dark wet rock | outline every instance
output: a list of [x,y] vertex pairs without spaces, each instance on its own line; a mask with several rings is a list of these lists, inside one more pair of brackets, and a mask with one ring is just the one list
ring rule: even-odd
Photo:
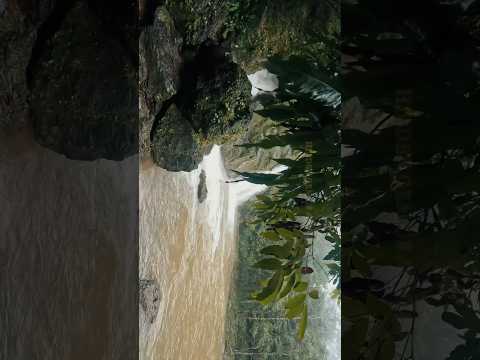
[[[243,22],[235,24],[232,30],[234,46],[232,46],[232,53],[236,62],[250,74],[263,67],[265,60],[274,55],[284,56],[299,55],[304,51],[306,44],[310,44],[316,41],[318,34],[323,34],[328,38],[338,32],[340,25],[335,14],[339,11],[337,3],[331,2],[326,2],[315,0],[304,0],[300,2],[268,0],[264,2],[253,2],[249,14]],[[318,55],[318,60],[323,61],[324,52]]]
[[[178,151],[185,151],[185,139],[179,138],[184,135],[183,131],[170,131],[172,125],[170,120],[164,121],[163,110],[173,104],[181,114],[182,119],[190,124],[193,137],[197,139],[198,148],[191,148],[199,152],[191,155],[193,162],[187,163],[185,154],[180,154],[182,161],[176,166],[169,166],[166,170],[177,171],[188,171],[194,169],[198,164],[197,159],[208,152],[212,144],[220,144],[228,141],[236,134],[243,131],[251,116],[249,105],[250,101],[250,84],[245,74],[231,59],[227,54],[226,48],[222,45],[212,41],[207,41],[198,48],[184,55],[184,62],[181,70],[179,87],[176,94],[163,103],[163,108],[159,113],[153,127],[152,148],[155,153],[154,160],[159,166],[166,168],[165,159],[175,159],[179,157]],[[164,147],[164,142],[178,142],[180,147]],[[157,161],[159,148],[162,148],[162,161]],[[169,134],[170,139],[163,139],[159,134]],[[186,142],[190,143],[189,136]]]
[[196,168],[201,160],[202,156],[197,135],[189,122],[185,119],[177,108],[175,104],[172,104],[161,118],[157,126],[152,134],[152,149],[153,161],[162,168],[171,171],[190,171]]
[[202,203],[207,198],[208,192],[206,181],[206,175],[204,170],[202,170],[199,176],[199,182],[197,192],[197,196],[200,203]]
[[88,160],[103,158],[119,160],[138,152],[138,104],[136,67],[123,43],[106,30],[99,18],[90,7],[83,3],[79,3],[69,11],[59,25],[58,30],[47,40],[31,66],[31,107],[35,136],[39,143],[70,158]]
[[154,280],[140,280],[139,287],[139,302],[142,309],[143,310],[147,320],[150,324],[154,322],[157,316],[159,305],[161,300],[161,296],[159,287],[158,283]]
[[[161,109],[163,103],[177,93],[180,79],[180,71],[182,60],[180,52],[183,42],[181,36],[177,31],[173,20],[168,11],[164,7],[160,7],[152,13],[151,23],[146,26],[140,37],[139,43],[140,55],[139,75],[140,93],[139,99],[140,103],[140,152],[143,156],[148,155],[151,149],[150,136],[154,122],[155,117]],[[147,16],[145,13],[148,9],[143,9],[143,17]]]
[[222,39],[223,31],[229,15],[228,6],[228,2],[224,0],[176,0],[166,2],[169,10],[172,14],[176,21],[181,27],[183,37],[189,46],[196,47],[203,43],[208,39],[218,41]]
[[216,140],[222,135],[230,131],[234,124],[250,118],[249,104],[250,100],[250,84],[246,75],[242,70],[227,54],[227,50],[224,45],[209,41],[201,45],[193,61],[183,70],[189,74],[184,74],[185,87],[187,87],[179,96],[179,107],[189,113],[184,116],[189,116],[192,124],[196,130],[201,132],[209,140]]
[[27,83],[27,70],[38,33],[42,25],[51,14],[57,4],[56,0],[39,0],[34,2],[13,0],[8,1],[2,0],[0,4],[0,52],[3,56],[0,56],[0,131],[13,131],[26,125],[29,119],[28,112],[29,91]]

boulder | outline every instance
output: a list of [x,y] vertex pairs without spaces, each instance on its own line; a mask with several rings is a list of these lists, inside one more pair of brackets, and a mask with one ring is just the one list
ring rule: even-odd
[[202,170],[199,176],[199,182],[197,192],[198,199],[201,204],[207,198],[208,192],[206,181],[206,175],[204,170]]
[[161,300],[161,296],[158,283],[154,280],[140,280],[139,287],[139,302],[140,306],[144,313],[147,321],[151,324],[154,322],[157,316],[159,305]]
[[99,18],[87,4],[80,2],[69,11],[59,25],[59,29],[44,43],[44,48],[36,54],[37,58],[31,64],[31,109],[36,140],[41,144],[72,159],[91,160],[102,158],[121,160],[138,152],[138,103],[136,67],[122,42],[106,30]]
[[156,116],[165,102],[176,94],[178,90],[180,78],[180,71],[182,60],[180,53],[183,41],[180,35],[177,31],[173,20],[168,11],[163,7],[159,7],[153,14],[152,23],[147,25],[140,36],[139,45],[140,56],[139,71],[139,87],[140,92],[139,97],[140,105],[139,109],[140,127],[140,154],[144,156],[148,156],[151,149],[150,136],[154,122]]
[[161,118],[158,119],[158,124],[154,129],[152,136],[152,153],[154,162],[159,166],[168,171],[191,171],[197,167],[202,158],[199,142],[194,130],[191,125],[182,115],[174,103],[172,104]]

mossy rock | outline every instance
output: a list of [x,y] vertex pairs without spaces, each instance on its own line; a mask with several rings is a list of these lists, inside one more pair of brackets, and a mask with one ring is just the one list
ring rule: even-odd
[[188,121],[182,115],[174,103],[169,108],[161,119],[159,124],[154,130],[152,134],[152,151],[153,161],[162,168],[169,171],[190,171],[196,168],[201,160],[202,156],[199,144],[194,130]]
[[59,29],[52,38],[47,41],[46,46],[33,70],[31,104],[35,137],[39,143],[72,159],[91,160],[102,158],[121,160],[138,152],[138,100],[136,68],[121,42],[105,31],[98,19],[84,3],[78,3],[66,16]]
[[198,46],[208,39],[213,40],[220,40],[221,35],[228,13],[225,0],[165,0],[165,6],[173,15],[177,25],[181,30],[186,44],[190,46]]
[[224,142],[219,139],[232,132],[233,129],[238,127],[238,123],[245,124],[250,118],[251,114],[249,109],[251,93],[250,95],[251,86],[245,74],[234,64],[230,64],[211,79],[200,79],[197,84],[197,101],[194,105],[192,113],[192,122],[197,125],[209,141],[214,142]]
[[139,136],[140,148],[140,153],[142,157],[148,157],[150,150],[150,137],[155,117],[160,110],[164,102],[176,94],[178,90],[180,82],[180,72],[182,64],[181,49],[183,41],[175,26],[174,21],[167,9],[163,7],[158,7],[153,15],[152,23],[146,26],[140,35],[139,46],[140,57],[139,68],[139,99],[140,103],[139,110],[140,132]]
[[[327,41],[335,39],[339,35],[340,27],[338,9],[331,8],[327,3],[314,0],[303,0],[299,1],[285,0],[281,1],[265,0],[247,8],[246,13],[237,20],[238,23],[232,32],[232,51],[237,62],[249,73],[259,70],[268,58],[276,55],[280,56],[303,55],[307,52],[313,53],[321,61],[325,62],[329,59],[322,59],[328,50],[327,44],[320,40],[320,36]],[[247,25],[241,24],[247,20]],[[235,19],[240,15],[234,14]],[[249,0],[242,0],[242,2],[249,2]],[[254,13],[248,15],[248,11]]]

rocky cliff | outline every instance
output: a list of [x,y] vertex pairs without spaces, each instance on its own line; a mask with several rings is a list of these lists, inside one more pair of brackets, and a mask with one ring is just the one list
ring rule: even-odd
[[251,118],[249,74],[259,69],[266,58],[275,54],[295,54],[308,43],[313,34],[331,32],[330,7],[315,0],[290,1],[212,0],[145,0],[135,1],[51,0],[5,0],[0,3],[0,74],[3,85],[0,90],[0,129],[9,132],[30,122],[37,142],[72,159],[92,160],[102,158],[119,160],[139,152],[143,157],[152,158],[161,167],[174,171],[193,169],[213,143],[233,143],[243,136]]
[[40,144],[73,159],[91,160],[102,158],[119,160],[138,152],[137,108],[137,67],[138,59],[136,6],[130,1],[113,2],[108,0],[96,1],[44,1],[7,0],[0,16],[0,35],[2,88],[0,92],[0,126],[3,131],[12,131],[27,124],[33,125],[35,138]]
[[[273,54],[290,55],[300,51],[315,32],[328,33],[331,21],[318,21],[330,17],[330,8],[315,1],[306,0],[300,2],[266,0],[255,2],[247,0],[237,1],[208,0],[210,1],[172,0],[162,2],[152,1],[141,1],[140,70],[140,150],[143,157],[152,157],[156,164],[170,171],[191,170],[195,168],[205,153],[209,151],[213,144],[237,144],[257,136],[252,133],[261,128],[260,124],[251,125],[251,86],[246,75],[261,68],[264,61]],[[224,153],[228,157],[240,155],[241,150],[230,148]]]

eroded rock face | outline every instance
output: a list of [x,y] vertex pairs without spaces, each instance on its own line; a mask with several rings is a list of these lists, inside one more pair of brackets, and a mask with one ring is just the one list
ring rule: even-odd
[[151,324],[154,322],[157,316],[159,305],[161,300],[161,296],[159,287],[158,283],[154,280],[140,280],[139,289],[139,302],[142,310],[143,310],[147,320]]
[[144,156],[148,156],[151,149],[150,136],[155,117],[160,110],[163,103],[170,98],[175,95],[178,90],[180,78],[180,72],[182,61],[180,53],[183,41],[176,29],[175,25],[168,11],[164,7],[160,7],[154,12],[153,23],[146,26],[140,37],[139,45],[140,55],[139,73],[140,129],[140,153]]
[[182,115],[174,103],[172,104],[161,118],[152,135],[152,153],[154,162],[161,167],[170,171],[190,171],[196,168],[201,160],[202,156],[195,131],[191,125]]
[[0,112],[0,131],[13,131],[24,126],[28,121],[28,102],[29,92],[27,84],[27,70],[39,28],[52,12],[57,2],[53,0],[39,0],[34,3],[29,1],[7,0],[1,0],[0,5],[0,58]]
[[[170,171],[190,171],[198,165],[198,160],[210,150],[211,145],[226,142],[233,133],[244,130],[239,124],[247,124],[250,118],[250,87],[247,77],[239,67],[227,56],[227,49],[223,45],[213,41],[208,41],[197,48],[186,48],[182,53],[182,64],[179,75],[180,82],[176,93],[170,98],[164,101],[160,110],[157,114],[151,132],[153,158],[156,164]],[[183,124],[178,126],[184,130],[179,131],[172,131],[171,113],[170,108],[173,104],[180,115],[174,116],[182,120]],[[185,134],[186,127],[196,141],[190,141],[190,134],[186,140],[178,136]],[[184,152],[189,148],[196,151],[189,156]],[[169,134],[170,139],[162,139],[161,134]],[[169,145],[175,142],[179,143],[177,147]],[[188,164],[188,157],[193,161]]]
[[197,192],[197,196],[200,203],[201,203],[206,200],[208,194],[208,190],[206,182],[206,174],[203,168],[199,176],[199,182]]
[[32,65],[31,108],[36,139],[41,144],[72,159],[91,160],[102,158],[120,160],[138,152],[138,113],[136,67],[132,63],[126,48],[106,31],[87,4],[80,2],[68,12],[57,31],[46,42],[36,62]]

